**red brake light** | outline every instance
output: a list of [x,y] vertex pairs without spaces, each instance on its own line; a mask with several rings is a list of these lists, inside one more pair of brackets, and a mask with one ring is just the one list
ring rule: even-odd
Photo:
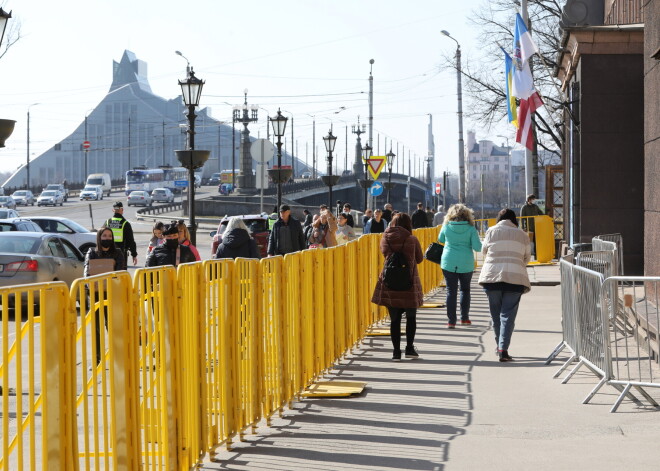
[[30,272],[34,272],[38,271],[38,262],[35,260],[29,260],[27,261],[17,262],[13,262],[6,265],[5,271],[17,271]]

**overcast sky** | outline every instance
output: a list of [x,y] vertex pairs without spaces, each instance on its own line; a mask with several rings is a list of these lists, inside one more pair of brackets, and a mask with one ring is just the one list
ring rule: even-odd
[[[427,155],[427,114],[433,114],[437,170],[458,168],[456,74],[450,71],[439,72],[440,54],[455,51],[455,43],[439,33],[445,28],[461,43],[464,58],[478,55],[477,33],[467,18],[485,0],[418,0],[405,2],[398,0],[296,0],[233,2],[206,0],[175,2],[168,0],[70,0],[64,3],[42,0],[4,0],[4,5],[22,25],[22,38],[0,61],[0,99],[2,103],[0,118],[17,120],[16,129],[0,153],[0,171],[13,171],[27,160],[26,113],[31,104],[31,139],[30,152],[34,158],[67,136],[103,98],[112,84],[112,60],[119,61],[126,48],[148,64],[148,78],[154,94],[170,99],[181,93],[176,80],[184,78],[186,61],[173,52],[178,49],[187,57],[199,77],[206,80],[201,102],[217,120],[230,120],[232,108],[225,103],[242,103],[242,91],[248,88],[248,102],[258,104],[273,114],[279,107],[294,115],[298,155],[303,158],[307,141],[311,154],[312,116],[316,117],[318,148],[325,155],[320,137],[327,133],[332,120],[341,160],[345,150],[344,127],[349,126],[349,149],[356,145],[350,127],[357,119],[368,124],[368,90],[369,60],[374,58],[374,149],[380,133],[380,155],[385,153],[383,142],[385,135],[407,149],[421,158]],[[488,134],[466,119],[464,129],[476,129],[478,139],[489,138],[502,143],[496,134],[514,134],[506,124]],[[266,111],[260,110],[260,122],[250,127],[252,135],[265,137]]]

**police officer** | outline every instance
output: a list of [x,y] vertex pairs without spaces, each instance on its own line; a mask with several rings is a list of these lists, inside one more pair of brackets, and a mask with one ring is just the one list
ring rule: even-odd
[[114,237],[115,245],[123,251],[126,260],[128,260],[129,251],[130,251],[133,259],[133,264],[137,265],[137,249],[131,224],[123,217],[123,212],[124,210],[122,202],[118,201],[113,204],[114,216],[106,221],[103,225],[111,229]]

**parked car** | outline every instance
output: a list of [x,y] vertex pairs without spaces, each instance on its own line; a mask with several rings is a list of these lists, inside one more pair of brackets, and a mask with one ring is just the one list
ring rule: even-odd
[[16,208],[16,204],[13,198],[9,196],[0,196],[0,207],[11,209],[15,209]]
[[[6,232],[0,238],[0,286],[5,286],[56,281],[63,281],[69,286],[77,279],[83,277],[84,258],[80,252],[65,239],[57,235],[40,232]],[[15,302],[10,295],[8,300],[10,310],[14,307]],[[27,298],[22,298],[22,305],[27,308]],[[39,301],[37,296],[35,303],[38,307]]]
[[230,183],[223,183],[218,186],[218,190],[220,194],[225,195],[226,195],[230,194],[233,190],[233,185]]
[[208,184],[211,185],[220,185],[221,173],[213,173],[210,178]]
[[52,190],[59,191],[63,196],[64,202],[67,202],[68,200],[69,193],[67,188],[66,188],[65,184],[48,184],[44,189],[43,191],[47,191]]
[[48,205],[56,206],[58,205],[62,206],[64,201],[64,197],[59,191],[53,190],[46,190],[41,193],[37,199],[37,206]]
[[128,206],[135,205],[148,206],[152,206],[152,199],[147,191],[132,191],[129,195],[127,201]]
[[14,209],[8,209],[4,208],[6,209],[0,209],[0,219],[9,219],[18,218],[20,217],[19,212]]
[[[240,217],[246,225],[250,234],[255,240],[261,256],[263,258],[267,257],[268,239],[269,235],[268,224],[268,217],[264,214],[259,215],[247,215],[233,216],[236,217]],[[217,230],[210,233],[210,235],[213,239],[212,244],[212,256],[215,256],[218,246],[222,240],[222,235],[226,228],[230,218],[230,216],[225,216],[220,222]]]
[[157,188],[152,191],[151,196],[153,202],[159,202],[172,203],[174,200],[174,195],[169,189],[165,188]]
[[9,232],[21,231],[22,232],[43,232],[41,228],[35,223],[30,219],[17,217],[19,218],[14,218],[4,219],[0,220],[0,232],[4,233]]
[[89,248],[96,246],[96,232],[92,232],[73,220],[61,217],[54,217],[38,216],[29,218],[40,227],[45,232],[57,234],[66,239],[82,252],[82,254],[86,254]]
[[93,200],[97,201],[103,199],[103,188],[99,185],[86,185],[80,193],[79,198],[81,200]]
[[26,205],[24,206],[30,205],[34,206],[35,200],[33,193],[29,190],[17,190],[12,194],[12,198],[13,198],[16,205]]

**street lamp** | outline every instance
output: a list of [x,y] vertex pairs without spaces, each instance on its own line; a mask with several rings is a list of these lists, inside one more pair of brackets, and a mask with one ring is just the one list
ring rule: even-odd
[[196,226],[194,201],[195,179],[194,170],[203,166],[209,156],[210,151],[195,150],[195,120],[196,118],[195,109],[199,104],[204,81],[196,77],[192,67],[187,67],[188,71],[186,80],[178,82],[181,87],[184,103],[188,110],[187,116],[188,120],[188,151],[175,151],[178,159],[189,171],[188,192],[188,207],[190,240],[193,245],[196,245]]
[[496,135],[499,137],[506,139],[506,143],[508,155],[508,165],[507,188],[507,198],[508,202],[507,204],[508,208],[511,208],[511,185],[512,175],[511,154],[511,150],[509,146],[509,137],[502,135]]
[[395,155],[390,147],[390,151],[386,154],[388,170],[389,174],[388,173],[387,194],[387,203],[391,203],[390,195],[391,189],[395,186],[391,182],[392,172],[394,163]]
[[288,118],[280,113],[281,112],[278,108],[277,116],[269,118],[272,126],[273,132],[277,139],[276,145],[278,150],[277,157],[277,169],[270,169],[269,174],[271,178],[277,185],[277,204],[278,212],[281,205],[282,196],[281,187],[282,183],[289,180],[291,174],[290,168],[286,172],[281,169],[282,165],[281,160],[282,154],[281,152],[282,144],[281,140],[285,133],[286,125]]
[[27,111],[27,152],[26,171],[27,175],[26,176],[26,189],[29,190],[30,188],[30,107],[38,105],[41,103],[34,103],[29,105]]
[[238,192],[244,194],[252,194],[256,192],[256,179],[252,171],[252,160],[250,152],[250,145],[248,124],[258,120],[258,105],[248,105],[247,100],[248,89],[244,89],[244,101],[243,105],[235,105],[233,111],[233,123],[243,123],[244,128],[241,132],[241,145],[242,149],[239,168],[240,167],[237,185]]
[[[0,148],[5,147],[5,142],[7,138],[9,138],[13,131],[16,121],[12,120],[0,119]],[[7,13],[0,7],[0,45],[1,45],[9,18],[11,18],[11,12]]]
[[452,37],[448,31],[442,29],[441,33],[456,42],[457,46],[456,54],[457,84],[458,110],[458,115],[459,137],[458,141],[459,147],[459,180],[458,185],[459,199],[459,203],[465,203],[465,178],[464,155],[463,123],[462,100],[462,82],[461,59],[461,50],[460,45],[456,39]]
[[333,154],[337,138],[332,133],[332,129],[330,129],[328,135],[323,137],[324,142],[326,150],[328,153],[327,161],[328,167],[327,176],[322,177],[323,182],[329,187],[329,199],[328,206],[332,207],[333,204],[332,189],[339,179],[339,176],[333,176],[333,170],[332,166]]
[[2,43],[9,18],[11,18],[11,11],[9,12],[5,12],[0,6],[0,46]]

